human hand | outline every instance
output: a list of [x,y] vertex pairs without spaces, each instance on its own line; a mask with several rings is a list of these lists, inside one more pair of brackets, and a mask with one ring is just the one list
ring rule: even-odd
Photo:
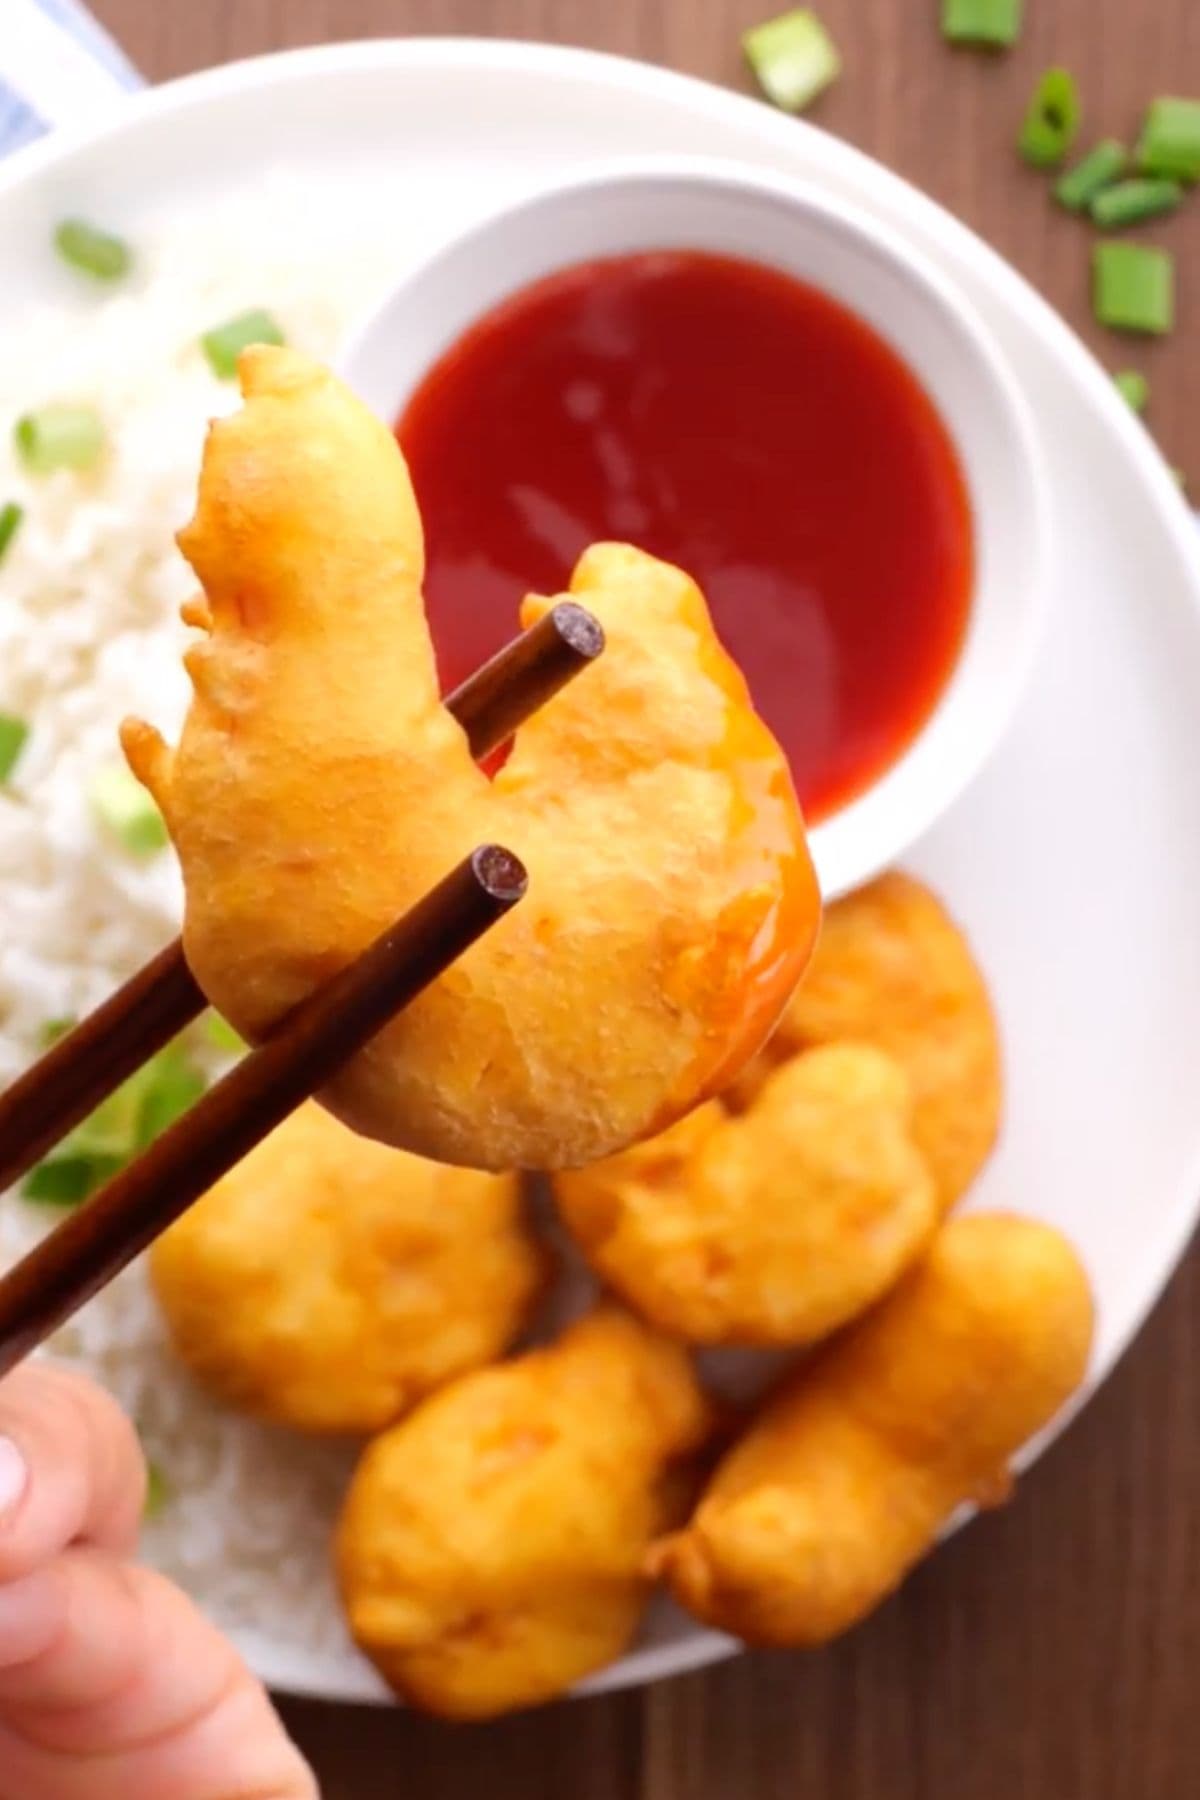
[[147,1479],[136,1433],[111,1398],[79,1376],[35,1363],[0,1382],[0,1800],[127,1800],[134,1794],[161,1800],[318,1800],[315,1783],[260,1686],[227,1642],[170,1582],[133,1562]]

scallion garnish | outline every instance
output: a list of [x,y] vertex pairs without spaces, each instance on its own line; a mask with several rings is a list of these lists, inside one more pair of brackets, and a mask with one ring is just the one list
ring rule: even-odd
[[232,379],[236,376],[238,359],[241,351],[254,344],[282,345],[285,341],[281,328],[271,315],[263,309],[252,309],[234,317],[203,335],[201,343],[212,370],[220,379]]
[[1093,307],[1098,321],[1115,329],[1164,336],[1174,323],[1174,260],[1168,251],[1140,245],[1106,242],[1095,245],[1093,256]]
[[14,715],[0,713],[0,783],[6,782],[14,770],[29,735],[29,727],[25,721]]
[[147,1147],[200,1097],[207,1083],[180,1043],[173,1043],[154,1055],[63,1140],[52,1154],[30,1172],[22,1186],[23,1197],[39,1203],[68,1206],[81,1203]]
[[1120,177],[1128,166],[1129,154],[1125,147],[1116,140],[1106,139],[1097,144],[1089,154],[1062,176],[1055,185],[1054,193],[1059,202],[1069,210],[1084,211],[1098,193]]
[[73,267],[97,279],[108,281],[120,279],[129,271],[132,263],[132,254],[128,245],[121,239],[78,219],[68,219],[59,224],[55,232],[55,245],[64,261]]
[[40,1039],[43,1049],[49,1049],[72,1030],[78,1022],[74,1017],[64,1016],[48,1020],[41,1028]]
[[1026,161],[1037,167],[1048,168],[1060,163],[1071,147],[1078,132],[1081,113],[1075,78],[1064,68],[1052,68],[1043,75],[1032,98],[1018,140],[1018,148]]
[[103,1155],[58,1151],[35,1167],[25,1178],[21,1187],[22,1197],[35,1203],[68,1207],[81,1204],[102,1186],[121,1166],[121,1160]]
[[15,502],[7,502],[0,510],[0,562],[2,562],[19,528],[24,516],[24,509]]
[[1022,22],[1023,0],[942,0],[942,33],[951,42],[1001,48],[1011,47],[1018,38]]
[[99,414],[92,408],[63,405],[50,405],[17,420],[14,430],[14,442],[19,459],[30,473],[42,475],[65,469],[87,471],[94,467],[103,453],[105,438],[104,426]]
[[1190,182],[1200,180],[1200,100],[1175,97],[1163,97],[1153,102],[1147,114],[1137,152],[1139,168],[1148,174]]
[[1149,400],[1149,384],[1147,379],[1141,372],[1134,370],[1119,371],[1112,376],[1114,384],[1131,409],[1139,415],[1144,412]]
[[169,834],[161,814],[153,799],[128,769],[120,765],[112,765],[94,772],[88,787],[88,796],[94,816],[105,829],[131,854],[146,857],[161,851],[169,841]]
[[838,51],[826,28],[811,10],[798,7],[745,32],[742,39],[743,52],[764,93],[780,109],[799,114],[838,77],[842,66]]
[[1091,202],[1091,215],[1102,229],[1117,229],[1172,212],[1182,203],[1184,191],[1180,183],[1171,179],[1142,177],[1123,181],[1102,190]]
[[204,1024],[205,1032],[210,1045],[216,1050],[230,1054],[240,1054],[248,1048],[243,1039],[221,1014],[211,1010],[206,1016]]
[[160,1467],[152,1459],[146,1458],[146,1493],[143,1511],[143,1519],[152,1520],[162,1512],[170,1497],[170,1485]]

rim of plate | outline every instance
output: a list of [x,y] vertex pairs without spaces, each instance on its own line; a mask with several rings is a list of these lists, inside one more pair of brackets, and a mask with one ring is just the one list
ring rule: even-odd
[[[1141,480],[1164,537],[1179,557],[1181,585],[1200,624],[1200,560],[1197,556],[1195,523],[1164,460],[1097,360],[1063,317],[984,238],[912,183],[855,146],[808,122],[776,111],[753,97],[706,80],[611,53],[514,39],[430,37],[364,39],[280,51],[210,68],[114,99],[113,108],[77,127],[61,127],[0,161],[0,198],[89,147],[134,132],[144,121],[179,114],[234,93],[296,85],[323,73],[446,67],[598,82],[612,93],[631,90],[743,128],[753,119],[754,135],[790,168],[797,143],[806,139],[884,196],[893,210],[893,230],[915,223],[938,240],[937,249],[969,261],[998,297],[1053,354],[1109,433],[1115,435]],[[1189,1165],[1143,1252],[1127,1317],[1118,1321],[1106,1363],[1090,1370],[1087,1382],[1051,1426],[1025,1446],[1014,1466],[1024,1470],[1062,1434],[1123,1357],[1175,1270],[1200,1218],[1200,1117]],[[589,1695],[687,1672],[736,1653],[743,1646],[723,1634],[698,1626],[685,1641],[642,1646],[571,1690],[572,1695]],[[247,1632],[240,1647],[265,1681],[290,1694],[337,1701],[372,1699],[365,1683],[316,1684],[290,1667],[278,1641]]]

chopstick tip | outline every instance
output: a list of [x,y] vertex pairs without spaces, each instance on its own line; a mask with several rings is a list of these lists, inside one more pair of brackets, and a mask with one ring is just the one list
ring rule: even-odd
[[476,848],[471,857],[471,867],[480,886],[495,902],[505,907],[513,906],[524,897],[528,886],[528,874],[522,862],[510,851],[500,845],[490,844]]
[[594,661],[605,649],[605,633],[598,619],[584,607],[573,601],[560,601],[552,608],[550,616],[561,639],[574,651],[581,661]]

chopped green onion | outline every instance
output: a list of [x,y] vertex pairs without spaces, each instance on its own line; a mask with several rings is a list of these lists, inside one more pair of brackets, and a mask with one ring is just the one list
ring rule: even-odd
[[838,51],[826,28],[810,9],[796,8],[743,33],[742,50],[764,93],[775,105],[788,112],[800,113],[839,76],[842,67]]
[[1174,322],[1174,261],[1169,252],[1141,245],[1105,242],[1096,244],[1093,255],[1093,303],[1095,315],[1101,323],[1120,330],[1159,335],[1169,332]]
[[253,344],[282,345],[285,341],[283,332],[272,316],[264,309],[253,309],[238,315],[203,335],[201,343],[212,370],[220,379],[232,379],[236,376],[238,359],[242,350]]
[[1174,97],[1164,97],[1155,101],[1149,109],[1138,146],[1138,165],[1145,173],[1191,182],[1200,180],[1200,100]]
[[141,1152],[182,1115],[206,1089],[205,1078],[191,1062],[184,1046],[176,1042],[165,1047],[133,1074],[64,1139],[51,1155],[28,1174],[21,1190],[25,1198],[42,1203],[67,1206],[80,1204]]
[[104,450],[105,434],[102,420],[94,409],[64,405],[51,405],[19,419],[14,428],[15,446],[20,459],[30,473],[45,474],[67,468],[82,471],[93,469]]
[[29,726],[18,717],[0,712],[0,783],[7,781],[19,758],[29,735]]
[[22,1184],[21,1193],[24,1198],[35,1203],[70,1207],[79,1205],[100,1188],[122,1166],[120,1158],[84,1153],[64,1152],[53,1155],[31,1170]]
[[205,1032],[211,1047],[219,1051],[231,1054],[240,1054],[248,1048],[243,1039],[221,1014],[213,1011],[206,1015],[205,1024]]
[[123,240],[77,219],[67,219],[57,227],[54,240],[60,255],[71,266],[98,279],[108,281],[119,279],[129,271],[132,261],[131,249]]
[[1022,22],[1023,0],[943,0],[942,15],[942,32],[947,41],[1001,48],[1011,47],[1018,38]]
[[161,1513],[171,1497],[170,1486],[161,1468],[151,1459],[146,1459],[146,1494],[143,1512],[143,1519],[152,1520]]
[[17,532],[24,516],[24,509],[16,502],[7,502],[0,510],[0,561],[1,563]]
[[151,1077],[140,1097],[140,1114],[137,1127],[137,1147],[139,1151],[147,1147],[189,1110],[205,1091],[208,1084],[203,1075],[187,1061],[186,1053],[168,1047],[151,1061]]
[[48,1049],[74,1029],[78,1021],[74,1017],[65,1016],[48,1020],[41,1029],[40,1039],[43,1049]]
[[1163,178],[1138,178],[1120,182],[1101,191],[1091,202],[1091,216],[1102,229],[1115,229],[1134,224],[1174,211],[1182,202],[1184,190],[1178,182]]
[[1128,166],[1129,154],[1125,147],[1116,140],[1106,139],[1097,144],[1093,150],[1059,179],[1054,190],[1055,196],[1064,207],[1074,211],[1084,211],[1097,194],[1120,176]]
[[101,825],[131,854],[146,857],[161,851],[169,843],[169,834],[161,814],[153,799],[128,769],[118,764],[95,771],[89,784],[88,795],[94,815]]
[[1048,168],[1060,164],[1073,143],[1078,131],[1081,113],[1077,87],[1073,76],[1064,68],[1052,68],[1043,75],[1031,101],[1018,140],[1018,148],[1024,159],[1035,167]]
[[1115,373],[1112,379],[1116,387],[1131,409],[1136,413],[1140,414],[1144,412],[1149,400],[1149,384],[1146,377],[1140,372],[1135,370],[1126,370]]

